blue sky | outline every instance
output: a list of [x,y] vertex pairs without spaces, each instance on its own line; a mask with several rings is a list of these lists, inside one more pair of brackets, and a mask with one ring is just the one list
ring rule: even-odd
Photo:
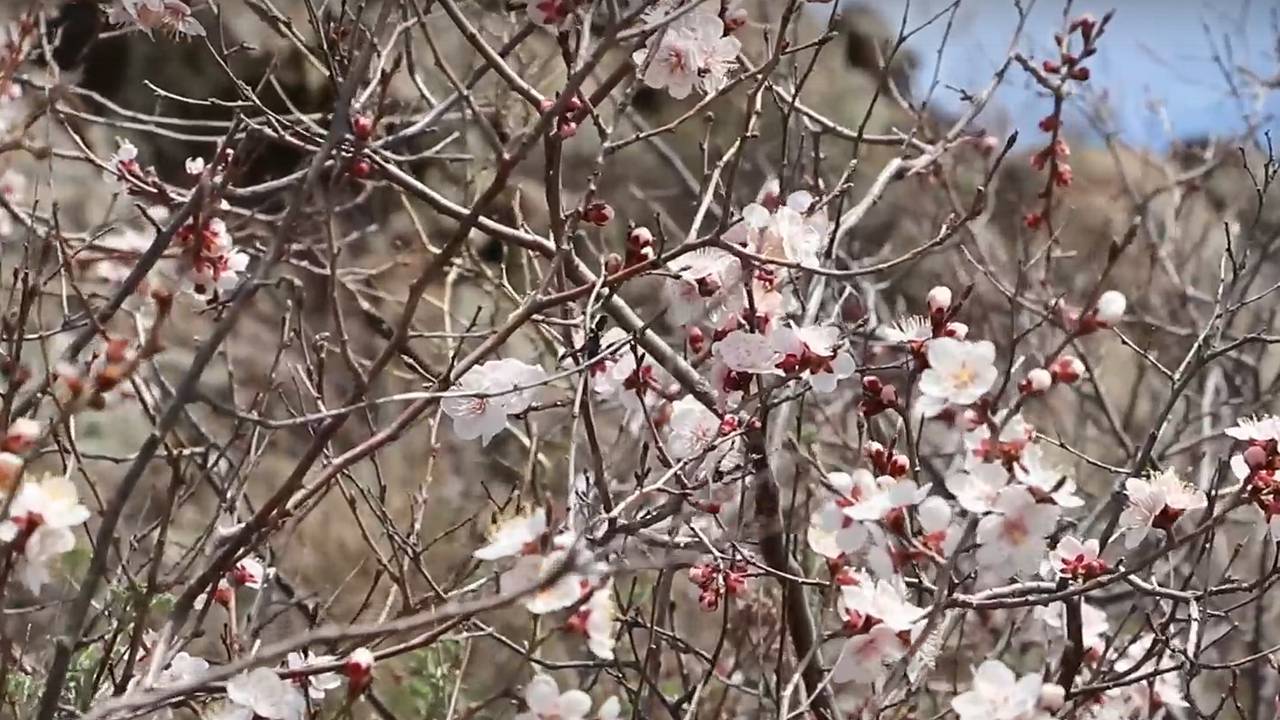
[[[1213,59],[1215,49],[1229,66],[1251,68],[1266,78],[1280,77],[1276,25],[1280,20],[1280,0],[1079,0],[1073,4],[1073,16],[1087,11],[1099,16],[1113,7],[1117,12],[1095,58],[1088,63],[1092,71],[1091,89],[1105,95],[1117,128],[1126,142],[1164,147],[1173,139],[1205,134],[1224,135],[1245,127],[1243,106],[1231,96],[1223,74]],[[946,84],[977,91],[1002,59],[1016,19],[1012,0],[962,0],[942,62],[935,102],[947,108],[959,108],[956,94]],[[994,131],[1031,130],[1050,105],[1025,74],[1015,69],[1000,93],[998,106],[984,115],[979,123]],[[1020,48],[1029,55],[1040,58],[1050,55],[1053,34],[1062,24],[1063,0],[1037,0]],[[945,26],[940,22],[920,32],[910,43],[924,61],[915,82],[925,88],[934,70],[935,49]],[[949,5],[950,0],[910,0],[909,27],[917,26]],[[1273,90],[1263,109],[1280,145],[1280,91]],[[880,0],[862,3],[880,8],[896,27],[908,0]],[[1084,127],[1082,119],[1067,117],[1076,128]]]

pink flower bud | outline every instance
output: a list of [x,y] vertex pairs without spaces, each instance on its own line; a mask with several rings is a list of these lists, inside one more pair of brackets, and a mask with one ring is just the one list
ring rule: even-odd
[[716,610],[719,605],[719,591],[714,588],[707,588],[700,593],[699,598],[699,605],[705,611],[710,612]]
[[704,587],[714,581],[716,572],[710,565],[701,564],[691,567],[688,574],[691,581],[700,587]]
[[951,289],[945,286],[936,286],[927,294],[927,302],[929,310],[933,314],[940,315],[950,308],[953,299]]
[[688,327],[687,334],[689,348],[692,353],[697,354],[701,354],[706,346],[706,340],[705,333],[697,326],[692,325]]
[[949,322],[944,330],[945,336],[960,340],[966,339],[970,327],[965,323],[959,322]]
[[1253,445],[1246,449],[1243,455],[1244,460],[1249,469],[1255,471],[1265,468],[1268,463],[1268,454],[1264,448],[1257,445]]
[[562,120],[557,125],[557,134],[562,139],[568,139],[574,137],[578,130],[578,123],[570,120]]
[[895,454],[890,460],[888,468],[888,474],[896,478],[900,478],[906,475],[910,470],[910,461],[908,457],[902,454]]
[[1110,290],[1102,294],[1098,299],[1095,310],[1097,322],[1105,326],[1110,326],[1119,322],[1124,316],[1127,304],[1127,300],[1124,294],[1115,290]]
[[1025,384],[1020,386],[1024,394],[1038,394],[1046,392],[1053,385],[1053,376],[1049,371],[1043,368],[1035,368],[1028,372],[1025,378]]
[[364,114],[356,114],[351,121],[353,135],[359,140],[363,141],[367,140],[372,136],[375,124],[373,118]]
[[25,417],[15,419],[6,430],[3,445],[5,450],[16,453],[25,453],[31,450],[42,431],[43,426],[39,421]]
[[745,8],[734,8],[726,12],[724,18],[724,22],[725,32],[731,34],[746,25],[749,19],[749,14]]
[[612,275],[620,272],[623,268],[623,258],[616,253],[611,253],[606,256],[603,266],[604,272],[608,275]]
[[213,593],[212,598],[214,602],[226,608],[230,607],[234,598],[234,592],[232,586],[224,579],[220,579]]
[[638,249],[651,247],[654,240],[653,234],[647,227],[641,226],[633,229],[628,233],[627,240],[628,247]]
[[1083,362],[1077,358],[1072,356],[1062,356],[1053,361],[1049,366],[1049,370],[1055,381],[1063,383],[1073,383],[1079,379],[1083,374],[1085,369]]
[[737,418],[732,415],[727,415],[720,421],[719,430],[720,435],[725,436],[731,434],[737,430],[739,426]]

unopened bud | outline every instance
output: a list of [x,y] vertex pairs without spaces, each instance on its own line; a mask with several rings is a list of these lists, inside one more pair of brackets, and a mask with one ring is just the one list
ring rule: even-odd
[[900,478],[906,475],[910,470],[910,461],[908,457],[902,454],[895,454],[890,460],[888,467],[888,474],[896,478]]
[[351,121],[353,135],[359,140],[366,141],[372,136],[375,124],[373,119],[369,115],[361,114],[356,114]]
[[725,32],[731,34],[746,25],[749,19],[749,14],[745,8],[734,8],[725,13],[724,18],[724,22]]
[[966,323],[958,322],[949,322],[944,330],[944,334],[948,337],[960,340],[966,339],[970,327]]
[[579,128],[578,123],[568,119],[560,121],[557,125],[557,134],[562,139],[568,139],[575,136]]
[[936,286],[927,294],[927,301],[928,307],[931,313],[940,315],[950,308],[952,301],[952,291],[947,286]]
[[1037,367],[1028,372],[1025,379],[1026,383],[1024,391],[1025,394],[1035,394],[1044,393],[1052,387],[1054,378],[1048,370]]
[[342,672],[348,678],[349,686],[349,691],[352,696],[358,695],[366,689],[372,680],[372,673],[375,662],[375,658],[372,652],[367,648],[362,646],[357,648],[350,653],[344,662]]
[[892,408],[897,406],[898,398],[896,388],[892,385],[886,385],[881,390],[879,394],[880,401],[884,406]]
[[698,326],[692,325],[688,327],[687,334],[688,343],[690,351],[695,354],[700,354],[705,350],[706,344],[706,339],[705,334]]
[[16,482],[18,477],[22,470],[24,464],[22,458],[15,454],[8,452],[0,452],[0,490],[10,491]]
[[719,427],[719,432],[723,437],[733,433],[738,429],[739,425],[737,418],[732,415],[726,415],[721,421]]
[[623,269],[623,260],[621,256],[616,253],[609,253],[605,258],[603,266],[605,274],[610,275],[616,274]]
[[1249,469],[1255,471],[1266,468],[1268,461],[1268,454],[1264,448],[1257,445],[1253,445],[1246,449],[1243,455],[1244,460]]
[[1099,298],[1096,305],[1096,319],[1100,324],[1108,326],[1118,323],[1124,316],[1127,304],[1127,300],[1124,294],[1115,290],[1110,290],[1102,294]]
[[603,202],[593,202],[583,210],[583,219],[590,223],[599,227],[607,226],[612,220],[614,216],[614,211],[611,206]]
[[1065,690],[1062,686],[1054,683],[1046,683],[1041,686],[1039,702],[1041,708],[1051,712],[1058,710],[1065,704],[1066,695]]
[[4,449],[10,452],[22,454],[31,450],[42,431],[43,427],[40,422],[31,418],[22,417],[14,420],[6,430],[3,443]]
[[1048,369],[1056,381],[1064,383],[1073,383],[1079,379],[1083,374],[1085,370],[1083,362],[1074,356],[1062,356],[1053,361]]
[[633,229],[628,233],[627,240],[628,246],[635,249],[647,248],[652,246],[654,239],[653,233],[646,227],[642,226]]

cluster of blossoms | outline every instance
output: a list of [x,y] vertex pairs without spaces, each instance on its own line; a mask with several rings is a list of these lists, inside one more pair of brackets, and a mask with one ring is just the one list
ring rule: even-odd
[[[591,716],[592,701],[589,695],[579,689],[571,689],[561,692],[558,683],[550,675],[538,674],[526,685],[524,698],[527,710],[516,715],[516,720],[588,720]],[[609,697],[598,709],[594,716],[595,720],[616,720],[621,717],[621,705],[617,697]]]
[[205,36],[205,29],[193,16],[191,7],[180,0],[116,0],[110,9],[108,20],[112,24],[136,27],[150,36],[157,31],[163,34],[175,37],[185,36],[194,37]]
[[1230,466],[1236,477],[1246,484],[1247,495],[1256,514],[1260,515],[1256,524],[1260,529],[1260,534],[1269,534],[1273,540],[1280,540],[1280,481],[1276,478],[1280,468],[1280,417],[1268,415],[1260,417],[1242,419],[1234,426],[1226,430],[1226,434],[1233,439],[1246,445],[1242,451],[1233,454],[1230,460]]
[[214,217],[203,220],[193,219],[181,227],[175,235],[174,242],[181,249],[184,284],[197,295],[203,296],[230,291],[237,285],[241,274],[248,267],[248,255],[235,247],[232,237],[222,219]]
[[722,597],[726,595],[731,597],[743,595],[747,586],[747,565],[741,561],[735,561],[728,564],[710,562],[695,565],[688,571],[689,578],[699,590],[698,602],[701,609],[708,612],[716,610],[720,605]]
[[37,592],[51,579],[51,565],[61,556],[75,548],[74,528],[84,523],[90,516],[89,510],[79,502],[76,484],[67,477],[49,475],[39,479],[27,479],[22,482],[9,502],[8,516],[0,525],[0,540],[8,543],[7,552],[17,561],[14,571],[20,581],[33,592]]
[[351,651],[341,663],[338,671],[321,671],[312,669],[333,664],[338,660],[335,656],[296,652],[289,653],[284,668],[259,667],[242,673],[230,679],[226,686],[226,701],[216,715],[219,720],[251,720],[256,717],[272,720],[300,720],[309,716],[308,704],[323,701],[328,691],[341,687],[345,676],[348,687],[348,697],[352,698],[364,692],[371,680],[375,659],[373,653],[366,648],[361,647]]
[[[248,265],[249,255],[236,247],[224,220],[216,216],[212,209],[208,212],[199,212],[178,229],[170,243],[178,252],[171,260],[174,274],[182,288],[202,297],[216,296],[235,288]],[[143,167],[139,161],[137,147],[126,140],[120,139],[115,153],[108,160],[104,175],[109,180],[115,182],[122,192],[152,199],[160,203],[158,217],[167,217],[166,205],[172,204],[173,200],[152,169]],[[135,255],[150,245],[150,237],[124,228],[100,245],[109,254]],[[107,279],[119,279],[128,273],[129,265],[109,256],[104,262],[95,263],[97,276]],[[189,158],[185,164],[188,175],[196,179],[207,171],[206,164],[202,158]],[[219,154],[214,171],[220,170],[231,160],[232,152]],[[215,204],[218,211],[229,207],[225,200]]]
[[[706,0],[695,0],[696,7],[690,11],[673,0],[661,0],[645,13],[644,23],[659,26],[645,47],[634,53],[633,61],[641,70],[641,80],[652,89],[664,89],[675,99],[685,98],[696,89],[707,94],[715,94],[728,83],[728,75],[736,65],[741,42],[730,34],[731,28],[720,15],[720,3]],[[741,27],[741,14],[735,13],[732,22]],[[679,16],[673,21],[665,20],[678,12]]]
[[520,597],[520,603],[533,615],[543,615],[578,606],[565,623],[566,630],[587,636],[588,648],[599,658],[612,659],[615,640],[615,610],[612,585],[588,555],[575,547],[576,535],[570,531],[551,534],[545,509],[539,508],[530,513],[509,518],[496,526],[488,544],[472,553],[477,560],[494,561],[515,558],[514,565],[500,575],[502,587],[508,590],[526,588],[531,590]]
[[453,427],[458,436],[467,440],[480,438],[483,444],[487,444],[507,427],[509,416],[525,412],[532,404],[536,387],[547,379],[547,373],[539,367],[514,359],[487,361],[473,368],[461,377],[456,384],[457,394],[445,398],[442,403],[443,411],[453,419]]

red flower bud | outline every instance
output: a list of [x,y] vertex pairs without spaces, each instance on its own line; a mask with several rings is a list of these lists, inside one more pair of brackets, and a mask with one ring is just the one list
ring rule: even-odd
[[1072,356],[1063,356],[1054,360],[1049,367],[1049,371],[1055,381],[1063,383],[1073,383],[1081,377],[1085,369],[1083,364],[1079,359]]
[[723,437],[733,433],[738,429],[739,425],[737,418],[732,415],[726,415],[721,421],[719,427],[719,432]]
[[606,203],[597,201],[592,203],[583,210],[583,219],[590,223],[599,227],[607,226],[612,220],[614,216],[614,211],[611,206]]
[[363,646],[352,651],[344,662],[342,672],[348,678],[349,688],[349,696],[353,698],[363,693],[368,687],[372,680],[372,673],[375,662],[375,658],[372,652]]
[[697,325],[690,325],[687,330],[687,338],[690,351],[695,354],[700,354],[705,350],[706,344],[706,337],[704,332]]
[[375,124],[373,119],[369,116],[364,114],[356,114],[351,121],[353,135],[360,141],[367,141],[373,134]]

